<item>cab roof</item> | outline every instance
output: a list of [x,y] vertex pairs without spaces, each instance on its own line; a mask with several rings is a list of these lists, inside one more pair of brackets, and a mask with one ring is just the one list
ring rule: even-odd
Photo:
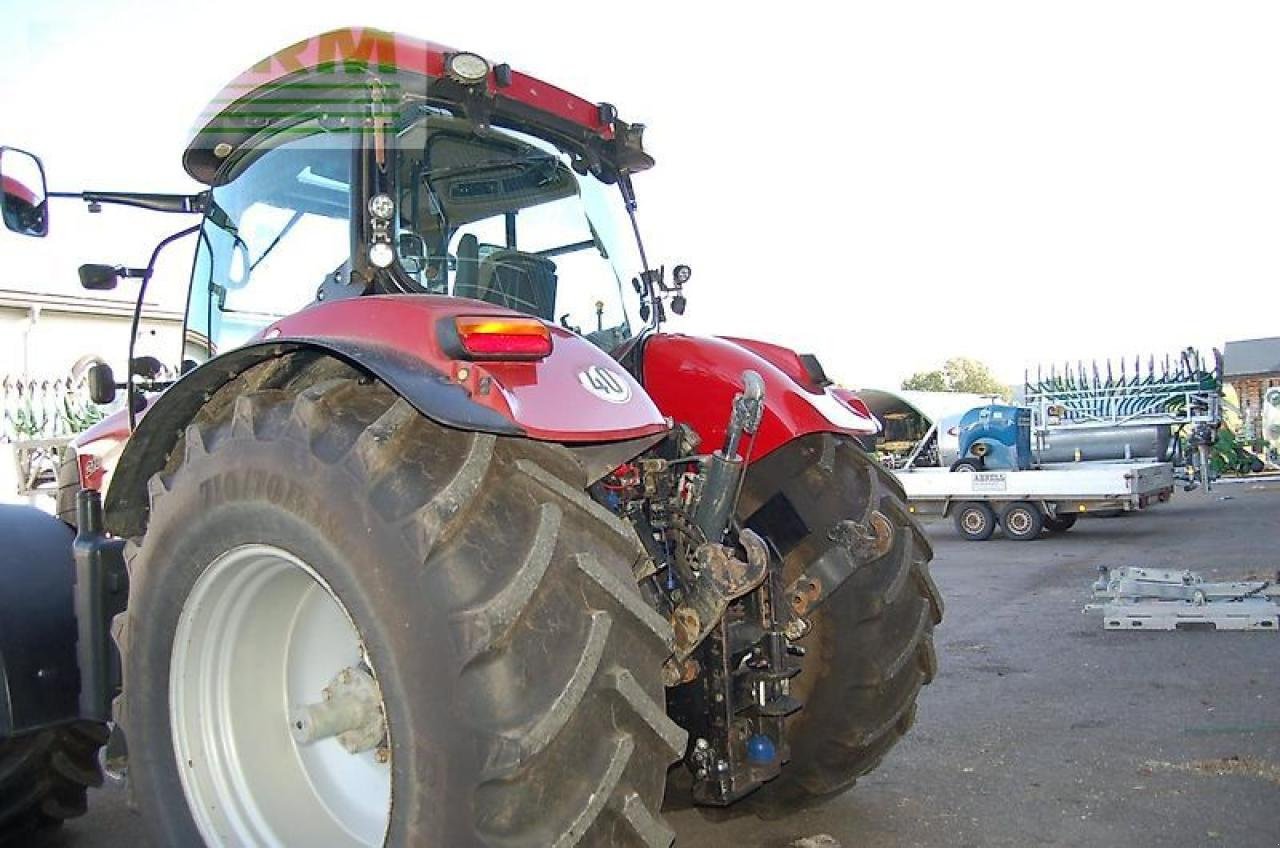
[[652,166],[653,160],[641,149],[642,125],[622,122],[610,104],[594,103],[502,64],[491,65],[483,80],[470,85],[455,79],[446,71],[449,58],[461,51],[439,44],[369,28],[346,28],[308,38],[272,54],[235,78],[203,109],[183,158],[184,167],[194,179],[211,186],[226,178],[224,167],[264,139],[306,120],[319,119],[332,129],[357,131],[365,124],[367,106],[375,101],[394,115],[407,103],[415,101],[461,113],[484,125],[493,122],[539,135],[582,158],[587,165],[608,177],[609,171],[638,171]]

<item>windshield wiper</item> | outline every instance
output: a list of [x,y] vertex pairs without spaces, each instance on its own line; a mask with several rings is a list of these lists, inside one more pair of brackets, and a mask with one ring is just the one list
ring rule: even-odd
[[298,209],[292,216],[273,240],[264,250],[257,259],[250,264],[249,269],[250,273],[257,268],[260,263],[264,260],[281,241],[284,237],[303,216],[304,212]]

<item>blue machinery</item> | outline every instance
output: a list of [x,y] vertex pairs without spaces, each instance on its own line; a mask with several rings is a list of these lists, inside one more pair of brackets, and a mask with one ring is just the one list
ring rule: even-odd
[[1222,423],[1221,360],[1216,351],[1212,365],[1190,347],[1175,358],[1167,356],[1161,364],[1154,359],[1111,362],[1050,368],[1046,377],[1040,369],[1034,381],[1027,375],[1023,390],[1023,403],[1018,406],[994,403],[972,409],[957,418],[938,419],[899,468],[915,464],[1015,470],[1026,470],[1047,463],[1149,459],[1172,462],[1176,457],[1179,438],[1198,446]]

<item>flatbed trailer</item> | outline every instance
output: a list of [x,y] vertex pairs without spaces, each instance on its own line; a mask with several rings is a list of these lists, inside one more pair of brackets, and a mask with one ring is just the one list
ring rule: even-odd
[[966,539],[983,542],[991,537],[998,524],[1008,538],[1023,541],[1037,539],[1043,531],[1066,532],[1080,516],[1132,512],[1169,500],[1175,487],[1172,464],[1156,461],[1049,463],[1032,470],[951,471],[945,468],[908,468],[893,472],[906,492],[910,509],[914,514],[953,517],[957,531]]

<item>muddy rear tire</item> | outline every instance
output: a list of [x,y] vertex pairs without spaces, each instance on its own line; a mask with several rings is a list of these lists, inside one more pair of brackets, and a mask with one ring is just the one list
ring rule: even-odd
[[[303,387],[258,388],[211,409],[188,428],[173,465],[153,480],[150,527],[131,566],[133,591],[129,609],[116,628],[124,659],[125,693],[119,714],[128,734],[133,792],[158,844],[198,844],[202,828],[214,842],[236,833],[261,837],[267,832],[204,809],[210,796],[183,786],[198,765],[177,762],[171,690],[184,678],[170,679],[172,643],[185,602],[212,563],[241,545],[270,544],[306,562],[347,612],[379,685],[385,712],[392,802],[386,812],[385,845],[669,845],[673,835],[658,816],[668,764],[684,753],[685,734],[665,715],[660,670],[672,641],[668,623],[643,603],[630,569],[643,555],[632,530],[586,497],[568,452],[555,446],[453,430],[435,425],[379,383],[341,376]],[[303,825],[276,819],[267,828],[288,844],[302,844]],[[286,729],[286,704],[271,707]],[[280,793],[302,792],[299,785],[282,785]]]
[[792,692],[805,704],[787,726],[792,758],[779,775],[751,797],[758,812],[768,815],[783,813],[843,791],[876,767],[913,724],[920,689],[934,678],[937,666],[932,634],[943,613],[942,601],[927,568],[933,552],[918,523],[905,509],[905,495],[893,477],[848,438],[824,434],[804,437],[766,457],[749,471],[742,504],[748,525],[767,536],[782,555],[788,581],[836,544],[832,531],[843,519],[867,523],[874,509],[886,516],[895,530],[889,553],[862,566],[824,602],[812,618],[813,630],[798,643],[807,650],[802,673],[792,681]]
[[102,785],[103,777],[98,762],[98,750],[106,741],[107,733],[105,725],[88,722],[76,722],[0,741],[0,844],[21,844],[22,838],[39,831],[57,827],[65,820],[83,815],[86,811],[88,789]]

